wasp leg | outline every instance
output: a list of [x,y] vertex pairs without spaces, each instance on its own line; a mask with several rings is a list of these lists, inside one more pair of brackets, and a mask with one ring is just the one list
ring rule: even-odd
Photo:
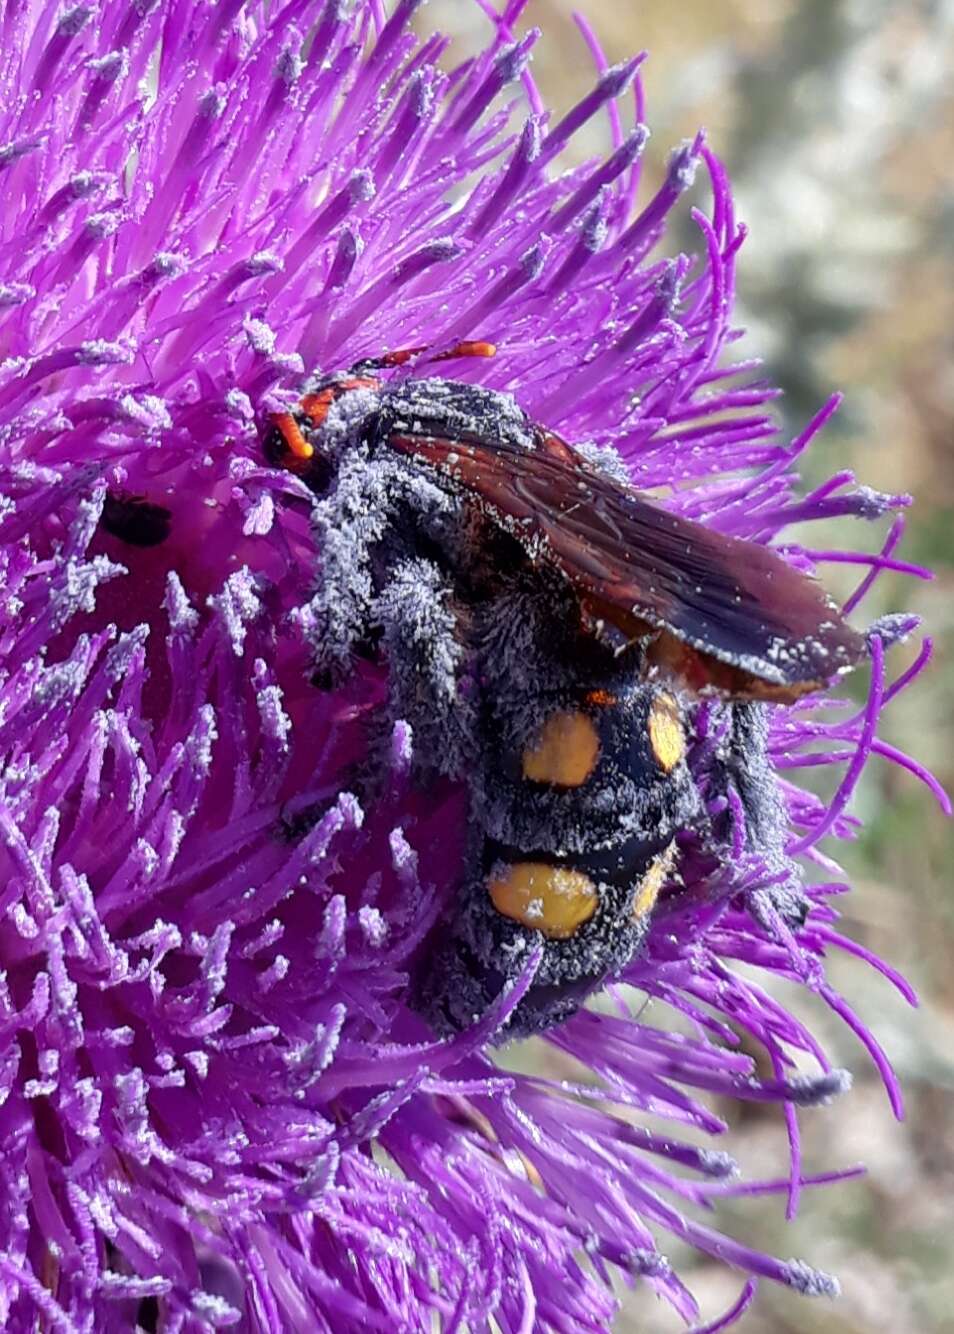
[[334,489],[313,505],[312,522],[320,554],[320,567],[317,587],[307,607],[307,632],[313,652],[315,679],[319,685],[335,686],[347,678],[356,651],[373,640],[375,591],[372,554],[393,523],[395,504],[386,471],[356,450],[354,455],[342,458]]
[[448,524],[453,529],[457,504],[443,488],[433,483],[402,458],[382,452],[379,456],[370,455],[366,445],[358,441],[340,457],[335,485],[313,506],[312,521],[320,555],[317,589],[307,607],[307,632],[314,654],[315,679],[321,684],[337,685],[347,678],[354,655],[375,648],[380,638],[379,601],[399,559],[415,554],[422,542],[441,543],[431,536],[432,531],[447,541]]
[[412,728],[417,769],[456,778],[465,775],[473,749],[473,709],[462,693],[460,678],[464,655],[460,632],[462,611],[454,595],[453,584],[434,562],[421,556],[399,560],[391,566],[375,602],[375,618],[381,629],[381,642],[389,670],[389,704],[386,731],[389,738],[394,721],[405,720]]
[[725,755],[722,782],[737,793],[744,814],[745,840],[748,849],[762,860],[776,880],[765,891],[771,906],[791,926],[801,925],[805,920],[810,904],[804,890],[798,870],[785,852],[788,830],[787,816],[780,788],[768,754],[768,713],[765,705],[754,702],[737,702],[732,705],[731,728]]

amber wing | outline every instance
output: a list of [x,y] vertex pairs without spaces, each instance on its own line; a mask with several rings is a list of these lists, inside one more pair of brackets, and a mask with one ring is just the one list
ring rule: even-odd
[[531,450],[500,441],[473,443],[415,434],[391,434],[389,446],[430,464],[470,495],[536,558],[556,566],[586,599],[624,627],[632,618],[669,633],[682,643],[778,690],[777,698],[793,698],[856,666],[866,652],[863,638],[848,624],[818,581],[796,570],[771,549],[726,535],[672,513],[594,469],[564,441],[540,431],[540,448]]

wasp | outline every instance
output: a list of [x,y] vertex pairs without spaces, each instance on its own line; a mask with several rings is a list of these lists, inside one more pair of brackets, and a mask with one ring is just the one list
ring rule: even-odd
[[[622,972],[644,945],[659,895],[679,885],[678,835],[690,832],[717,842],[711,790],[703,795],[690,767],[695,712],[711,698],[725,708],[725,740],[707,781],[742,800],[748,839],[768,860],[783,861],[784,818],[765,750],[766,704],[792,702],[859,664],[866,646],[817,582],[762,545],[739,540],[673,513],[633,489],[615,453],[569,442],[528,416],[508,393],[433,375],[381,376],[426,351],[416,347],[390,353],[311,382],[295,410],[270,416],[262,433],[266,459],[297,474],[314,493],[312,519],[320,555],[308,617],[317,684],[333,687],[361,654],[386,663],[389,689],[381,736],[400,718],[413,728],[415,776],[423,785],[441,776],[466,783],[470,796],[470,832],[461,884],[414,984],[413,1003],[440,1032],[457,1031],[475,1020],[540,950],[534,980],[508,1022],[507,1037],[544,1030],[572,1014],[585,998]],[[778,898],[783,913],[795,924],[808,909],[804,893],[790,890]],[[492,356],[493,346],[469,341],[443,356]]]

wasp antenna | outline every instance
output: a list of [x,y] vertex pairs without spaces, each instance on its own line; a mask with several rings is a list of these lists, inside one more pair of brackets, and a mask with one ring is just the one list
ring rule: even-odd
[[458,343],[446,351],[438,354],[432,359],[441,360],[465,357],[478,357],[487,358],[495,356],[497,351],[496,344],[486,341],[479,341],[465,340]]
[[362,359],[350,368],[349,374],[363,374],[368,371],[403,365],[417,355],[427,351],[427,345],[418,345],[412,347],[394,350],[376,357]]
[[[428,345],[418,345],[409,348],[397,349],[374,358],[363,359],[350,368],[351,374],[362,374],[370,370],[394,367],[404,365],[413,358],[428,351]],[[494,343],[482,340],[462,340],[445,351],[437,353],[429,359],[435,361],[472,357],[488,358],[496,355],[497,347]]]
[[[287,450],[285,465],[294,468],[294,462],[304,463],[309,461],[314,453],[314,448],[305,438],[293,414],[289,413],[277,413],[272,416],[271,420]],[[272,462],[282,462],[281,458],[273,458]]]

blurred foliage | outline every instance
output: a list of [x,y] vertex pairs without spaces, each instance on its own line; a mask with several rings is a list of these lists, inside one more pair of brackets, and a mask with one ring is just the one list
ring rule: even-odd
[[[870,486],[917,497],[900,555],[936,570],[933,584],[883,577],[866,607],[869,616],[903,608],[922,614],[938,650],[919,686],[891,704],[881,726],[884,739],[919,757],[954,791],[954,245],[954,0],[638,0],[578,0],[611,62],[648,47],[644,78],[652,132],[645,189],[660,175],[670,147],[703,125],[734,179],[740,215],[751,225],[739,269],[739,321],[750,330],[744,353],[765,356],[771,376],[786,389],[782,425],[793,434],[836,387],[846,392],[846,403],[807,463],[810,481],[848,467]],[[922,994],[922,1009],[912,1013],[884,982],[855,960],[834,960],[832,981],[876,1027],[906,1086],[908,1118],[896,1124],[865,1054],[821,1007],[808,1007],[834,1059],[854,1070],[856,1086],[838,1106],[802,1116],[809,1170],[868,1163],[868,1178],[806,1194],[796,1223],[785,1225],[779,1200],[723,1207],[720,1221],[737,1236],[839,1273],[845,1292],[839,1303],[818,1305],[765,1284],[743,1327],[752,1334],[798,1334],[823,1327],[831,1334],[954,1332],[954,896],[951,891],[954,831],[913,777],[875,760],[855,803],[866,830],[843,858],[858,888],[846,905],[846,932],[902,969]],[[533,0],[523,18],[545,30],[532,69],[549,105],[560,114],[592,84],[592,64],[567,0]],[[777,1114],[726,1108],[747,1176],[776,1177],[787,1148]],[[729,1304],[740,1285],[732,1274],[672,1250],[709,1316]],[[490,30],[476,3],[434,0],[423,20],[470,43]],[[679,1322],[638,1293],[618,1323],[625,1334],[675,1330]],[[592,122],[576,153],[602,153],[608,140],[606,124]],[[903,670],[913,650],[906,646],[891,651],[893,672]]]

